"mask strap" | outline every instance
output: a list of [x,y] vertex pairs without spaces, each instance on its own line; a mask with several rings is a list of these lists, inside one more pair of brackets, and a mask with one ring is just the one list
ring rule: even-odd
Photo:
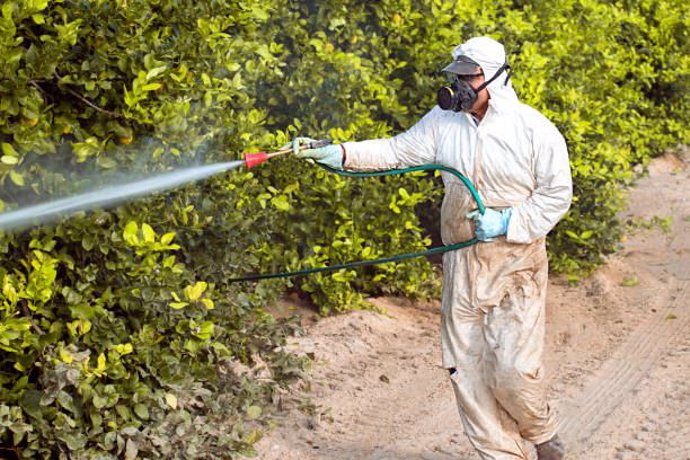
[[504,83],[504,85],[506,85],[511,75],[510,74],[510,67],[506,62],[501,66],[491,78],[483,83],[477,88],[476,92],[478,92],[485,88],[487,86],[492,82],[497,79],[504,70],[507,70],[508,75]]

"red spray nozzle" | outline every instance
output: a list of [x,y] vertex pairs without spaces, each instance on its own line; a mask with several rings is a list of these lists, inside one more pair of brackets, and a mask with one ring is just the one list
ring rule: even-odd
[[264,152],[260,152],[256,153],[245,153],[245,159],[246,169],[250,169],[253,167],[263,163],[269,159],[269,155]]

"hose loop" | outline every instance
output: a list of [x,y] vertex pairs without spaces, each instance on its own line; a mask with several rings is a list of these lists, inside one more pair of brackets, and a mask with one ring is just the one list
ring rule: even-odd
[[[434,247],[421,251],[407,253],[371,260],[363,260],[328,266],[306,269],[297,271],[250,275],[238,278],[228,279],[229,283],[302,276],[311,274],[365,266],[382,264],[448,252],[471,246],[479,242],[477,237],[469,240],[448,245]],[[339,170],[317,163],[321,167],[332,173],[347,177],[375,177],[405,174],[421,171],[443,171],[451,174],[461,181],[471,194],[480,213],[484,214],[485,208],[475,187],[462,173],[452,168],[439,164],[428,164],[399,169],[365,172]]]

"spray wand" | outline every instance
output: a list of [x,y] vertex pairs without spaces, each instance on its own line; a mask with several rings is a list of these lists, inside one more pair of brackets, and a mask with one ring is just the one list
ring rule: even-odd
[[[250,169],[269,160],[269,159],[294,152],[291,146],[274,152],[266,153],[268,152],[246,153],[244,154],[245,168]],[[302,144],[299,146],[299,150],[317,149],[333,143],[329,140],[318,140]]]

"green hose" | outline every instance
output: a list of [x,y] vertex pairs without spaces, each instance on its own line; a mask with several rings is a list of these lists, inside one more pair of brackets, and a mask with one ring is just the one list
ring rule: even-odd
[[[229,279],[228,282],[257,281],[255,280],[282,278],[300,276],[316,273],[365,266],[382,264],[420,257],[443,253],[471,246],[480,241],[476,237],[470,240],[449,245],[433,247],[426,250],[370,260],[364,260],[329,266],[307,269],[291,272],[284,272],[265,274],[259,274]],[[373,177],[404,174],[421,171],[433,171],[438,170],[447,172],[455,176],[462,182],[472,195],[481,214],[485,213],[485,208],[473,184],[463,175],[455,169],[438,164],[427,164],[402,169],[368,172],[358,172],[339,170],[319,164],[322,168],[339,175],[349,177]]]

